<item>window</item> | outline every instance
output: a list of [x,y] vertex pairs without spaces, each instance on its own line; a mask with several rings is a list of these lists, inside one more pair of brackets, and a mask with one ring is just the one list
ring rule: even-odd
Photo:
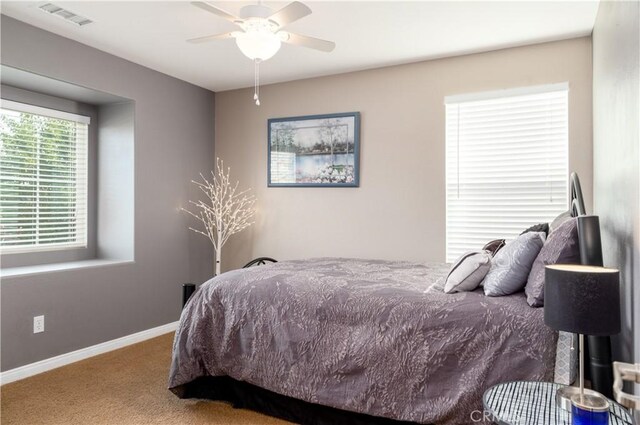
[[0,244],[3,253],[15,253],[87,247],[87,154],[89,117],[3,100],[0,115]]
[[535,87],[472,95],[451,96],[446,98],[446,196],[447,228],[446,261],[453,261],[466,251],[479,249],[491,239],[513,239],[526,228],[534,224],[552,221],[555,216],[568,209],[568,84],[557,84],[549,86]]

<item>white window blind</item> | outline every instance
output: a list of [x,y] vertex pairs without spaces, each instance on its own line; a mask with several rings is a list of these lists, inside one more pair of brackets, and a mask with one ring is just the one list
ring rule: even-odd
[[493,239],[513,239],[529,226],[550,221],[568,208],[568,87],[565,83],[551,86],[536,87],[466,96],[454,96],[446,98],[446,185],[447,235],[446,257],[449,263],[467,251],[481,249],[484,244]]
[[87,177],[88,117],[3,100],[0,110],[0,247],[3,253],[11,253],[85,247],[87,243]]

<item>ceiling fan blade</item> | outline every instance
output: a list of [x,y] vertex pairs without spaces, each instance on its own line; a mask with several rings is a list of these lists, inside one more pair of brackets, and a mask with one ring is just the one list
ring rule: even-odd
[[187,42],[195,44],[202,43],[215,40],[223,39],[234,38],[235,36],[233,32],[228,32],[230,33],[225,33],[206,36],[191,39],[187,40]]
[[303,3],[296,1],[294,1],[283,8],[275,12],[275,13],[268,17],[269,20],[275,22],[281,28],[288,24],[300,19],[312,13],[311,9]]
[[242,22],[242,19],[231,14],[221,9],[206,2],[201,2],[197,1],[195,2],[191,2],[191,4],[199,8],[216,15],[237,25]]
[[278,34],[280,35],[283,42],[295,45],[297,45],[317,50],[325,52],[329,52],[333,51],[335,47],[335,43],[333,42],[316,38],[293,33],[281,31]]

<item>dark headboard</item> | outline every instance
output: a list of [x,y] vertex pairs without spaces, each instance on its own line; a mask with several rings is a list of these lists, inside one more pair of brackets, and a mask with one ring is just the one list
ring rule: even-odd
[[573,172],[570,177],[570,201],[571,215],[578,218],[578,232],[581,262],[583,265],[603,266],[602,248],[600,230],[599,217],[594,215],[587,215],[579,178],[577,174]]
[[[595,215],[587,215],[580,183],[579,176],[575,172],[570,175],[570,209],[572,217],[577,217],[578,234],[581,263],[585,265],[603,266],[603,260],[599,217]],[[611,346],[610,337],[600,337],[588,336],[588,353],[584,353],[586,362],[589,366],[590,377],[593,389],[612,399],[613,375],[611,355]]]
[[573,172],[570,176],[570,210],[573,217],[581,216],[586,215],[586,209],[585,209],[583,197],[579,178],[577,173]]

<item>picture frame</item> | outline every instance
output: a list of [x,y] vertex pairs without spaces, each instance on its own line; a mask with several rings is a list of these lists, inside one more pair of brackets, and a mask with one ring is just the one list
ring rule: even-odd
[[267,179],[268,187],[359,187],[360,123],[360,112],[338,113],[268,119],[268,140]]

